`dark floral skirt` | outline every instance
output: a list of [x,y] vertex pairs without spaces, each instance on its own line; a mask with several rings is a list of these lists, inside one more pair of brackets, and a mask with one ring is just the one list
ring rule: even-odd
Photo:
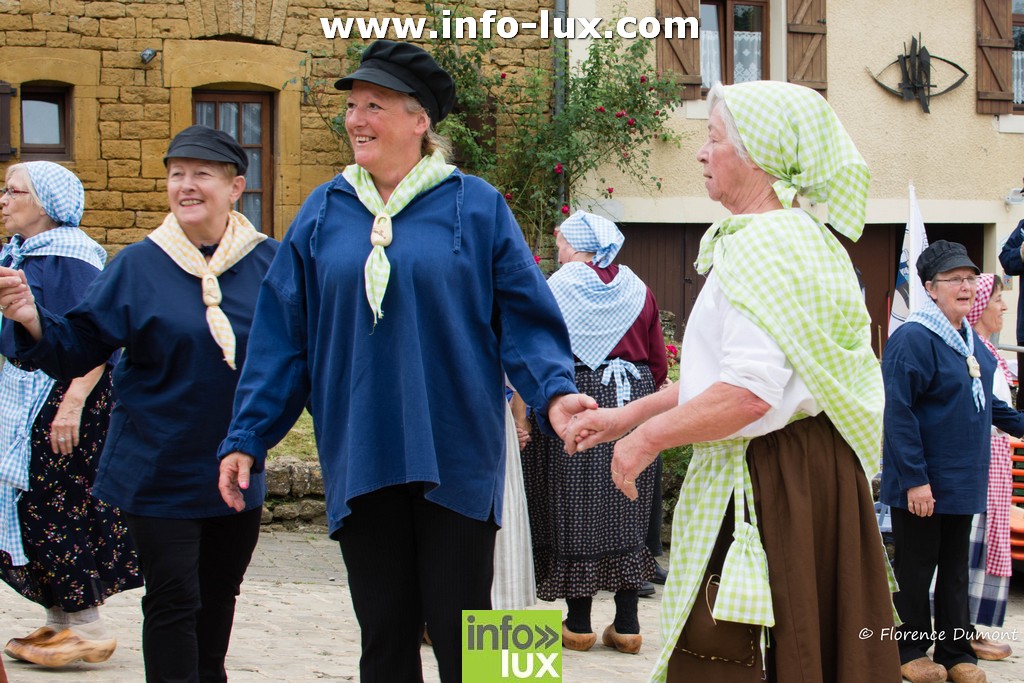
[[33,424],[29,478],[30,489],[17,500],[24,550],[30,562],[26,566],[13,566],[8,553],[0,552],[0,577],[21,595],[47,608],[57,607],[71,613],[100,604],[110,595],[141,586],[143,582],[135,552],[120,512],[90,495],[105,438],[111,406],[111,382],[109,368],[87,399],[82,413],[79,445],[70,455],[54,454],[49,441],[50,425],[55,417],[67,385],[57,383]]
[[[645,543],[655,481],[655,467],[653,463],[637,479],[638,499],[632,502],[613,485],[610,472],[614,441],[571,456],[564,452],[562,442],[541,432],[532,417],[532,438],[521,454],[532,535],[538,598],[546,599],[591,597],[601,590],[614,591],[639,588],[654,572],[654,561]],[[586,367],[576,367],[577,390],[593,397],[603,407],[614,407],[616,403],[615,381],[606,386],[601,383],[602,367],[595,372]],[[638,365],[640,379],[629,377],[633,401],[655,392],[653,377],[647,365]]]

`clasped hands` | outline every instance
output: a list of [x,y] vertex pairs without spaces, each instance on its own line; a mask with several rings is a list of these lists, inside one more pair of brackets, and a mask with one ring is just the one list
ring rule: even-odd
[[4,317],[27,325],[37,319],[34,297],[28,284],[23,271],[0,267],[0,312]]

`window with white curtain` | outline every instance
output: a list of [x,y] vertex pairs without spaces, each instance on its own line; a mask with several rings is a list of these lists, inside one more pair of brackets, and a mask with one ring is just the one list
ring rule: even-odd
[[1014,100],[1014,109],[1019,113],[1024,113],[1024,0],[1013,0],[1012,6],[1013,16],[1013,25],[1012,34],[1014,46],[1012,56],[1012,72]]
[[768,0],[714,0],[700,3],[700,41],[702,86],[705,90],[718,81],[729,84],[765,79],[768,71]]

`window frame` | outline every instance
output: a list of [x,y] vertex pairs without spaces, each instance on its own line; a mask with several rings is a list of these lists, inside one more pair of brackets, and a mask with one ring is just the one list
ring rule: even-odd
[[[27,83],[21,85],[18,109],[20,118],[20,159],[25,161],[34,160],[57,160],[64,161],[72,159],[71,137],[68,132],[72,130],[71,87],[62,85]],[[56,104],[58,108],[58,124],[61,143],[56,145],[27,143],[25,139],[24,106],[25,101],[38,101]]]
[[220,113],[219,103],[231,103],[238,104],[239,119],[238,124],[239,134],[241,130],[241,104],[250,103],[261,103],[261,145],[239,143],[245,150],[258,149],[261,153],[260,175],[262,187],[256,190],[247,186],[243,194],[261,194],[261,232],[272,237],[274,233],[274,210],[273,206],[274,192],[274,178],[273,174],[274,162],[272,116],[273,93],[248,90],[216,90],[194,89],[192,93],[192,122],[197,123],[198,103],[214,103],[215,125],[219,125]]
[[[719,16],[725,19],[725,30],[720,32],[720,64],[723,85],[733,85],[735,65],[734,51],[735,13],[735,5],[751,5],[761,7],[763,20],[761,56],[761,72],[762,79],[770,79],[770,40],[771,26],[770,22],[771,0],[698,0],[698,17],[702,6],[707,5],[714,5],[718,7]],[[701,98],[705,100],[709,89],[701,84]]]

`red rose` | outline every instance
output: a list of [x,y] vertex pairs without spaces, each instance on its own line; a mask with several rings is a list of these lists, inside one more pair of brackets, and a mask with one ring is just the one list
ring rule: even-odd
[[564,205],[561,207],[561,211],[563,215],[568,215],[570,211],[570,209],[568,205]]

